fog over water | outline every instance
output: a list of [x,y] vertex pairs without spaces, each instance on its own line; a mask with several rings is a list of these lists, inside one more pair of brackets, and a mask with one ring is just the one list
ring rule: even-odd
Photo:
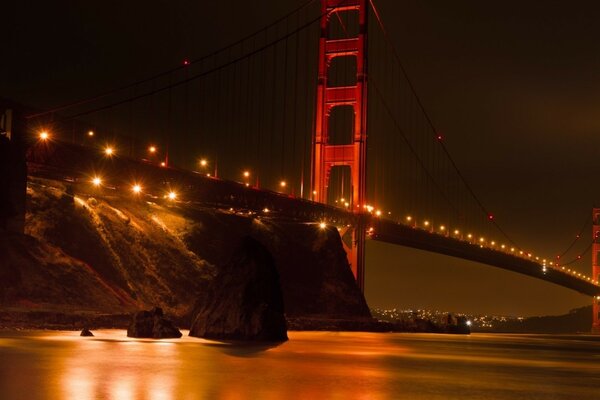
[[54,332],[44,331],[0,332],[0,398],[5,399],[276,399],[282,398],[439,399],[597,399],[600,382],[600,338],[592,336],[560,336],[475,334],[468,336],[450,335],[311,332],[290,332],[290,342],[272,346],[222,344],[185,336],[180,340],[143,340],[126,338],[125,330],[97,330],[93,338],[81,338],[78,332]]

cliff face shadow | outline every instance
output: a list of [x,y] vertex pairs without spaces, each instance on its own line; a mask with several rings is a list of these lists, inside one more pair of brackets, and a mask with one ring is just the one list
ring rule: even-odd
[[254,357],[273,348],[275,348],[285,343],[285,341],[279,342],[258,342],[236,341],[225,341],[221,342],[206,343],[207,346],[213,347],[226,354],[231,356],[245,358],[249,358]]

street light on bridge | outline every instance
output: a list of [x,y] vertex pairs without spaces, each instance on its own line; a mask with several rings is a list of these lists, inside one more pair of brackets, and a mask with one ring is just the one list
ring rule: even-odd
[[[209,167],[209,163],[208,159],[204,158],[201,158],[198,162],[199,165],[203,173],[205,173],[207,177],[211,177],[211,173],[208,172],[207,168]],[[215,159],[214,164],[213,176],[217,179],[217,163]],[[243,175],[246,177],[249,177],[249,171],[244,172],[248,172],[248,176]]]

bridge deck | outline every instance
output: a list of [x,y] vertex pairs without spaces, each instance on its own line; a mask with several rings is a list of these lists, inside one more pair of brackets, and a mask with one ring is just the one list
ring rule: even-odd
[[371,239],[452,256],[516,272],[554,283],[590,296],[600,296],[600,286],[559,269],[543,266],[535,261],[449,237],[414,228],[388,220],[373,217],[369,214],[353,214],[342,209],[268,190],[248,187],[241,183],[217,179],[189,171],[172,168],[164,168],[154,164],[121,157],[105,158],[98,149],[59,142],[39,143],[30,147],[27,154],[29,174],[71,182],[91,194],[95,193],[90,181],[94,173],[100,171],[107,178],[103,193],[128,194],[133,178],[142,180],[147,194],[159,200],[169,188],[177,188],[182,195],[182,204],[187,202],[218,208],[235,208],[261,213],[266,207],[274,216],[312,223],[323,222],[338,226],[355,225],[361,218],[374,228]]
[[386,220],[373,220],[374,233],[371,235],[372,239],[384,242],[433,252],[473,261],[523,274],[554,283],[590,296],[600,296],[600,286],[562,270],[549,266],[545,266],[533,260],[516,256],[506,252],[492,249],[450,237],[441,235],[399,224]]

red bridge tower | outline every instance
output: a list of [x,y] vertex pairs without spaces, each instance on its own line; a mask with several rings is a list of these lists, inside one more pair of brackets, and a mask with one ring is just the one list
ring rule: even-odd
[[[322,7],[321,34],[319,45],[319,61],[316,110],[316,123],[313,142],[312,177],[313,200],[327,204],[329,180],[332,166],[349,166],[351,175],[351,190],[350,209],[355,212],[361,212],[365,203],[366,192],[367,86],[366,70],[367,36],[367,7],[366,0],[321,0]],[[365,225],[360,222],[352,228],[352,242],[346,249],[350,265],[359,286],[364,291],[364,263]],[[353,109],[353,121],[351,138],[348,143],[338,144],[331,143],[329,132],[331,113],[335,108],[349,106]],[[332,61],[341,61],[340,56],[356,62],[356,79],[351,86],[329,86],[328,77]],[[334,17],[338,21],[344,20],[358,23],[358,27],[343,26],[345,32],[359,32],[353,37],[346,37],[339,39],[331,36],[331,22]],[[341,18],[345,12],[348,18]]]
[[[596,282],[600,280],[600,208],[594,208],[593,211],[592,232],[593,236],[592,253],[592,279]],[[600,296],[595,296],[593,302],[593,317],[592,332],[596,333],[600,333]]]

